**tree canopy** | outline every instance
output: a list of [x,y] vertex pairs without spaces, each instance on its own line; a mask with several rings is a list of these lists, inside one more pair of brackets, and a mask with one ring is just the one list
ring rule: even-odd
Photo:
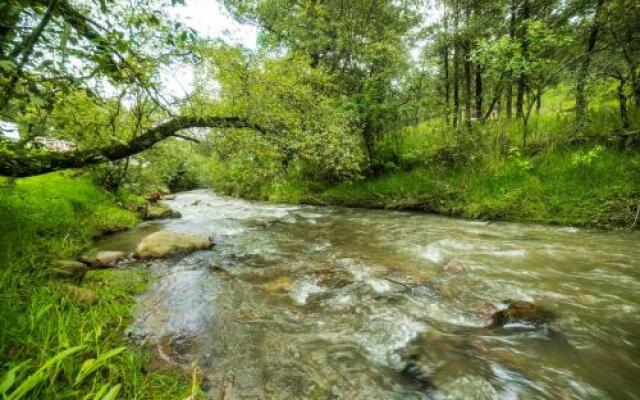
[[[542,94],[557,86],[574,87],[574,138],[582,135],[593,90],[598,84],[615,91],[623,134],[633,135],[627,103],[640,104],[640,9],[631,0],[493,0],[488,3],[468,0],[353,0],[282,0],[221,1],[239,22],[257,24],[261,33],[256,51],[201,37],[167,12],[167,6],[181,7],[181,1],[139,0],[132,1],[10,0],[0,5],[0,86],[0,118],[20,124],[20,141],[0,140],[0,175],[18,177],[130,157],[169,137],[191,138],[177,132],[193,128],[212,128],[206,140],[221,156],[268,160],[282,170],[293,166],[311,178],[327,181],[342,180],[375,173],[392,161],[385,150],[406,126],[439,117],[454,130],[472,131],[474,125],[495,117],[523,121],[522,145],[526,147],[531,115],[540,108]],[[196,69],[197,78],[192,92],[181,98],[174,97],[162,86],[162,71],[187,64]],[[72,140],[80,146],[77,152],[58,154],[38,148],[34,139],[41,136]],[[262,154],[251,154],[260,147]]]

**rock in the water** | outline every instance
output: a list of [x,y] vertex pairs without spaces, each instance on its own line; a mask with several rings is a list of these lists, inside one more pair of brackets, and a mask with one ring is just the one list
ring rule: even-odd
[[323,286],[331,288],[341,288],[348,285],[353,282],[353,278],[346,271],[342,269],[338,269],[324,268],[314,272],[315,277],[318,279],[318,283]]
[[192,206],[196,206],[199,205],[201,201],[198,199],[194,200],[190,205]]
[[53,262],[52,269],[55,275],[66,278],[78,280],[82,279],[86,273],[88,269],[87,265],[81,262],[73,260],[57,260]]
[[144,198],[148,201],[154,203],[161,199],[162,194],[158,192],[153,192],[155,193],[150,193],[144,196]]
[[269,282],[264,285],[264,289],[269,292],[291,291],[293,287],[292,283],[289,277],[280,277]]
[[168,195],[163,195],[162,198],[164,200],[173,200],[175,199],[175,195],[171,194],[166,194]]
[[451,258],[445,265],[444,263],[443,270],[444,272],[450,274],[458,274],[464,271],[463,262],[456,258]]
[[93,268],[99,268],[110,267],[114,266],[119,262],[125,259],[126,257],[125,253],[120,251],[101,251],[92,256],[84,257],[83,256],[82,261],[88,265]]
[[492,328],[504,327],[509,328],[534,328],[539,327],[550,322],[554,319],[553,313],[540,307],[533,303],[525,301],[520,301],[508,300],[503,302],[506,307],[494,313],[491,317],[492,322],[490,326]]
[[450,298],[455,297],[458,293],[456,286],[446,282],[440,284],[438,288],[439,292],[442,296],[446,298]]
[[415,380],[425,387],[432,387],[433,385],[431,378],[435,371],[437,366],[433,361],[428,359],[424,354],[415,354],[410,356],[406,362],[402,372],[403,375]]
[[442,385],[438,389],[440,395],[444,398],[452,400],[497,400],[501,398],[499,394],[487,379],[480,376],[467,375],[448,382]]
[[88,305],[94,304],[97,300],[97,296],[95,292],[89,289],[83,288],[77,286],[71,285],[66,285],[61,288],[70,298],[77,302],[82,303]]
[[146,207],[146,211],[144,217],[144,218],[148,220],[156,219],[169,218],[180,218],[181,214],[167,207],[161,206],[156,206],[150,205]]
[[208,249],[212,247],[213,243],[209,238],[196,236],[188,234],[179,233],[167,230],[161,230],[145,237],[136,247],[135,254],[138,258],[165,258],[176,254],[192,252],[196,250]]

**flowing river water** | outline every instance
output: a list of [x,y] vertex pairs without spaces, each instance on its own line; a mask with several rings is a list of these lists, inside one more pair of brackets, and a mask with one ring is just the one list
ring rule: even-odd
[[[104,249],[131,250],[143,235],[161,228],[213,237],[216,244],[212,250],[150,263],[149,267],[159,279],[139,300],[138,311],[129,332],[135,341],[151,346],[164,363],[186,368],[196,365],[202,373],[202,386],[213,399],[640,399],[640,234],[624,232],[602,232],[560,227],[469,221],[405,212],[272,204],[219,196],[206,189],[179,194],[167,204],[182,214],[182,218],[153,222],[111,237],[98,245]],[[530,301],[556,315],[550,325],[539,329],[488,329],[490,312],[507,299]],[[404,373],[409,353],[429,360],[429,386]]]

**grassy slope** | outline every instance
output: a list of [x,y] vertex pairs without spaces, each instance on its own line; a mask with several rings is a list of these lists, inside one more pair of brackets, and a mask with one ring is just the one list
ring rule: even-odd
[[[473,140],[460,147],[460,138],[470,134],[463,131],[457,133],[437,119],[406,129],[401,133],[399,143],[381,147],[382,153],[395,154],[384,175],[329,187],[300,181],[294,177],[282,182],[262,187],[252,196],[274,201],[301,202],[382,208],[421,210],[469,218],[617,228],[632,226],[640,203],[640,153],[637,148],[624,151],[611,133],[621,130],[616,108],[608,104],[591,111],[590,122],[582,134],[582,145],[568,143],[567,139],[573,136],[573,114],[561,111],[573,105],[564,101],[571,96],[557,90],[549,93],[543,101],[546,105],[541,114],[532,116],[527,147],[536,154],[520,154],[522,147],[522,126],[516,121],[495,120],[476,126]],[[632,132],[640,126],[640,108],[632,112]]]
[[396,172],[377,178],[365,180],[350,184],[344,183],[307,196],[311,202],[400,209],[415,209],[471,218],[601,227],[626,227],[631,225],[634,219],[632,213],[640,202],[640,156],[609,150],[604,150],[597,158],[588,163],[574,163],[576,152],[553,152],[530,158],[519,157],[498,162],[484,160],[467,167],[443,172],[435,168],[420,168],[405,172]]
[[[52,399],[57,398],[93,398],[101,389],[108,390],[120,385],[119,398],[136,399],[174,399],[186,396],[188,383],[183,377],[172,373],[145,374],[143,370],[149,355],[144,350],[125,344],[124,331],[129,322],[131,309],[134,303],[133,295],[145,289],[149,279],[146,272],[132,270],[111,270],[89,271],[81,286],[95,290],[99,301],[89,306],[80,304],[67,297],[59,288],[65,283],[48,277],[47,270],[52,259],[76,256],[90,245],[92,236],[102,230],[119,226],[130,226],[138,222],[133,214],[117,206],[114,198],[97,188],[85,177],[72,178],[60,173],[42,176],[17,180],[13,182],[0,181],[0,306],[2,312],[2,327],[0,331],[0,391],[10,375],[5,372],[26,359],[30,361],[18,371],[15,384],[6,393],[11,393],[22,384],[33,382],[33,386],[22,398]],[[122,348],[121,352],[108,358],[98,369],[76,383],[76,378],[86,360],[105,358],[109,350]],[[84,346],[74,353],[51,365],[35,382],[28,380],[39,377],[34,372],[57,354],[74,346]]]

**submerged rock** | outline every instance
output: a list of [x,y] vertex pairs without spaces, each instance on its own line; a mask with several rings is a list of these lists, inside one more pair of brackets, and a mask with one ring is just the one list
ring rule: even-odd
[[457,274],[461,273],[465,270],[464,269],[462,261],[456,258],[451,258],[448,262],[444,264],[442,268],[445,273],[452,274]]
[[88,269],[87,265],[81,262],[73,260],[55,260],[52,265],[52,271],[56,276],[66,278],[78,280],[82,280],[86,273]]
[[506,307],[494,313],[491,317],[491,323],[490,328],[498,328],[502,327],[507,328],[536,328],[547,324],[555,319],[554,314],[548,310],[540,307],[533,303],[527,301],[507,300],[503,303]]
[[167,207],[163,206],[156,206],[150,205],[145,208],[144,218],[147,220],[169,218],[180,218],[181,214]]
[[323,286],[330,288],[341,288],[350,284],[353,282],[353,279],[349,273],[341,269],[324,268],[314,272],[315,277],[318,279],[318,283]]
[[500,395],[487,379],[480,376],[468,375],[455,379],[444,384],[438,388],[439,393],[441,397],[451,400],[496,400],[500,399]]
[[430,388],[434,386],[431,378],[437,369],[437,364],[436,364],[424,354],[411,354],[406,361],[404,367],[401,372],[405,376],[416,381],[426,388]]
[[264,285],[264,289],[268,292],[290,291],[293,289],[293,285],[289,277],[280,277],[269,282]]
[[102,251],[90,256],[85,256],[81,258],[81,261],[93,268],[98,268],[113,267],[119,262],[125,259],[126,257],[125,253],[120,251]]
[[176,254],[185,253],[189,253],[198,250],[208,249],[212,247],[213,243],[209,238],[196,236],[188,234],[179,233],[167,230],[161,230],[145,237],[137,246],[135,252],[135,256],[139,258],[165,258]]

